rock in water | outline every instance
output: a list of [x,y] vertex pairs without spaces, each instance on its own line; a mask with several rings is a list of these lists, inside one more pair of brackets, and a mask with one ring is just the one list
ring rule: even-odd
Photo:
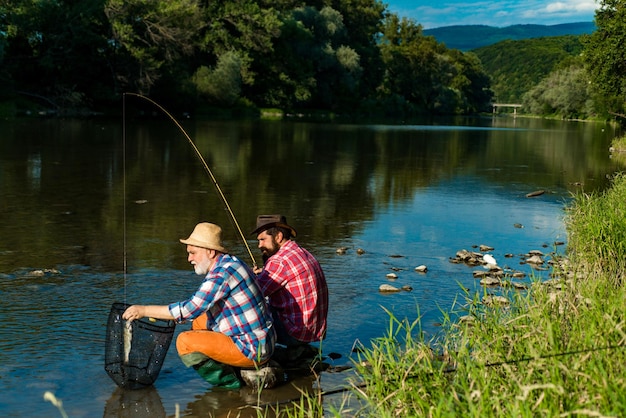
[[284,371],[278,363],[272,360],[269,361],[269,362],[258,369],[241,369],[240,372],[242,380],[250,387],[255,390],[262,389],[269,389],[275,387],[276,385],[285,381]]
[[385,293],[398,292],[402,291],[401,290],[393,286],[387,284],[383,284],[379,286],[379,291]]
[[526,195],[527,198],[535,197],[543,195],[545,192],[545,190],[536,190],[538,191],[534,191],[527,194]]

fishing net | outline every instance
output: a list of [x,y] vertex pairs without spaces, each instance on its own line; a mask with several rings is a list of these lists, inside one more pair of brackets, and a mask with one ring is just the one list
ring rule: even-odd
[[157,378],[172,340],[175,328],[175,322],[146,318],[130,322],[123,319],[122,314],[130,305],[122,303],[114,303],[111,308],[108,319],[105,352],[105,370],[118,386],[129,389],[137,389],[152,385]]

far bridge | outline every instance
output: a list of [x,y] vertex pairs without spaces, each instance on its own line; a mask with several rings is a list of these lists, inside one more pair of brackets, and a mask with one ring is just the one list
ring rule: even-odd
[[522,107],[522,104],[499,103],[493,103],[492,105],[494,114],[498,112],[498,108],[513,108],[513,113],[515,117],[517,113],[517,109]]

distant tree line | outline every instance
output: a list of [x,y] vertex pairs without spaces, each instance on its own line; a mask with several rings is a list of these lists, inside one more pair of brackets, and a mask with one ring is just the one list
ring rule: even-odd
[[492,96],[489,79],[476,55],[449,49],[424,33],[420,24],[392,13],[379,0],[90,0],[13,0],[0,2],[0,103],[19,105],[23,97],[39,100],[43,105],[65,109],[104,108],[117,105],[123,92],[146,94],[171,108],[191,111],[205,107],[240,109],[275,108],[286,110],[316,110],[397,116],[440,113],[445,114],[488,111]]
[[433,36],[439,41],[444,43],[447,47],[457,49],[464,51],[468,51],[495,44],[502,41],[511,40],[521,40],[525,39],[555,37],[569,35],[575,35],[590,34],[596,30],[595,24],[592,20],[588,22],[580,22],[549,25],[527,24],[519,24],[502,27],[498,27],[483,25],[462,25],[446,26],[435,28],[425,29],[424,34]]
[[596,31],[589,35],[547,37],[513,41],[505,41],[473,50],[490,76],[494,99],[500,102],[523,103],[522,112],[566,118],[615,118],[622,123],[626,122],[626,51],[623,46],[626,39],[626,0],[601,0],[595,16]]

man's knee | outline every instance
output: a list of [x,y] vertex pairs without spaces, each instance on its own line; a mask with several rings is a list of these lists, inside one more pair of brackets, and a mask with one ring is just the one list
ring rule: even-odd
[[181,332],[176,340],[176,348],[178,353],[181,357],[186,354],[188,354],[194,351],[192,348],[192,337],[190,332]]

